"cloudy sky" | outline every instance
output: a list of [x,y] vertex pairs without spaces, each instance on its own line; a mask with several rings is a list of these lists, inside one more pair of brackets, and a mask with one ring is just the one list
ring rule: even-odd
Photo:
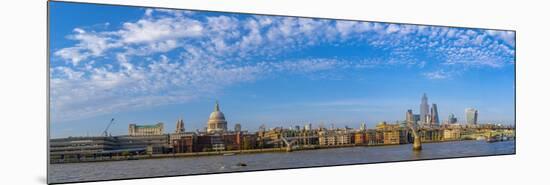
[[418,113],[422,92],[428,94],[430,104],[437,102],[441,120],[445,120],[450,113],[454,113],[460,121],[464,121],[464,109],[468,107],[478,108],[480,122],[499,122],[510,124],[514,122],[514,76],[515,32],[507,31],[456,28],[288,17],[158,9],[51,2],[50,19],[50,74],[51,130],[53,137],[100,134],[112,117],[116,119],[111,131],[115,134],[126,134],[128,123],[147,124],[163,122],[170,133],[175,127],[176,118],[183,117],[187,130],[204,129],[209,114],[213,109],[215,100],[219,100],[231,128],[236,123],[241,123],[244,129],[255,131],[262,123],[269,127],[299,125],[307,123],[355,127],[364,121],[371,127],[380,121],[403,120],[408,108]]

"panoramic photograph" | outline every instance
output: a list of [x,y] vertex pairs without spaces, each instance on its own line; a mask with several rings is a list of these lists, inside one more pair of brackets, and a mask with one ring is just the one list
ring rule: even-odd
[[364,21],[222,12],[60,2],[48,2],[49,19],[48,68],[49,115],[48,126],[48,183],[64,183],[252,171],[470,157],[516,154],[515,85],[516,31]]

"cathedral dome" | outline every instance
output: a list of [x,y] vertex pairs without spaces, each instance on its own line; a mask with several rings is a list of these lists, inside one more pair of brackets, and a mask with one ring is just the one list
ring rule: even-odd
[[220,110],[218,102],[216,101],[215,107],[213,112],[210,115],[207,124],[207,132],[211,133],[216,132],[223,132],[227,131],[227,122],[224,115]]
[[211,113],[209,117],[209,120],[225,120],[225,118],[224,114],[220,111],[215,111]]

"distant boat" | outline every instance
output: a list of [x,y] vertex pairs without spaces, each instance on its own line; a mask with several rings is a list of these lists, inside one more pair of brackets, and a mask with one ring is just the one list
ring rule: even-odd
[[227,156],[231,156],[236,154],[234,153],[225,153],[222,155]]
[[248,165],[245,163],[240,162],[236,164],[238,165],[236,166],[239,166],[244,167]]
[[487,138],[486,142],[487,141],[489,143],[497,142],[501,141],[505,141],[503,139],[503,137],[499,136],[494,136],[496,137],[491,137]]

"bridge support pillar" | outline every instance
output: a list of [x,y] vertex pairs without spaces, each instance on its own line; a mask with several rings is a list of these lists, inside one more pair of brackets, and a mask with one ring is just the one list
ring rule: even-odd
[[292,146],[291,145],[287,145],[286,150],[286,152],[292,152]]
[[422,150],[422,146],[420,137],[414,137],[413,148],[414,151],[418,151]]

